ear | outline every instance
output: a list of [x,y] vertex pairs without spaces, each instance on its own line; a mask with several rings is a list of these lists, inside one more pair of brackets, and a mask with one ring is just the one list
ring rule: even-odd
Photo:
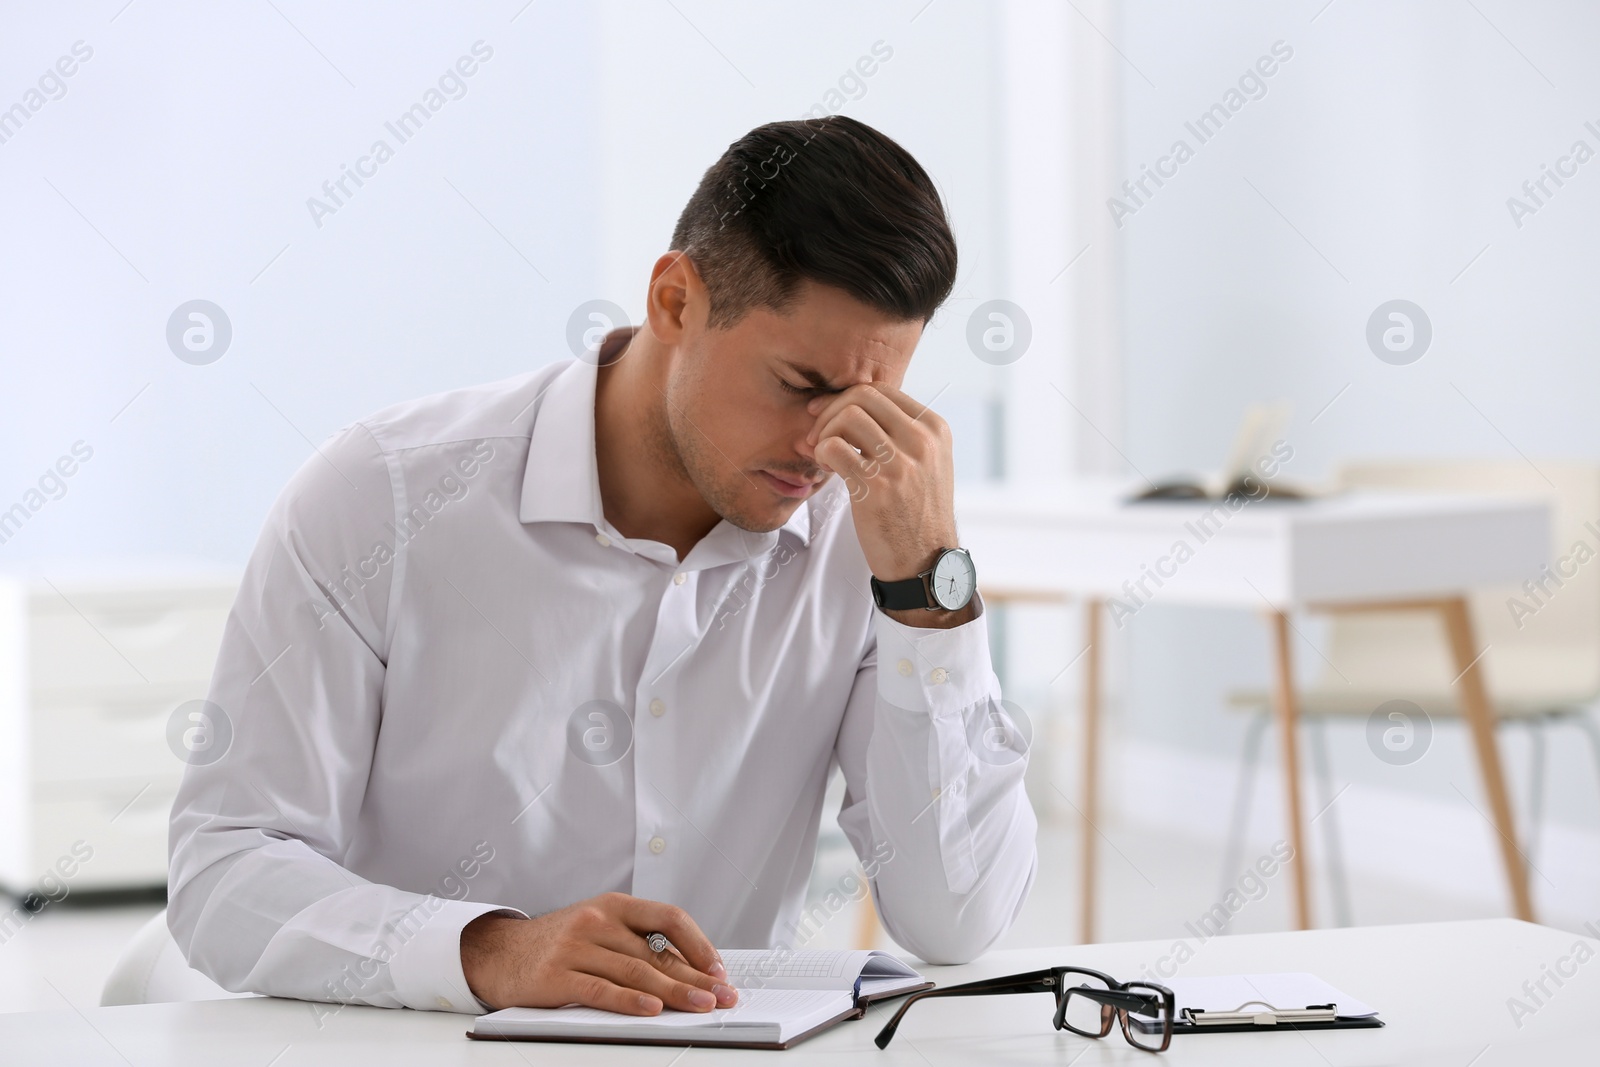
[[653,268],[647,296],[647,321],[652,334],[664,344],[673,345],[680,342],[688,329],[704,327],[708,309],[708,294],[698,272],[687,255],[680,251],[669,251],[658,258]]

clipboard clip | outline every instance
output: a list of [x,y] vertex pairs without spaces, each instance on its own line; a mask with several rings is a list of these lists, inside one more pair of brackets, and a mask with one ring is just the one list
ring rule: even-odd
[[1333,1022],[1337,1016],[1335,1004],[1311,1005],[1301,1009],[1278,1009],[1264,1001],[1246,1001],[1232,1011],[1210,1011],[1186,1007],[1180,1011],[1183,1020],[1196,1026],[1242,1024],[1261,1026],[1274,1026],[1280,1023]]

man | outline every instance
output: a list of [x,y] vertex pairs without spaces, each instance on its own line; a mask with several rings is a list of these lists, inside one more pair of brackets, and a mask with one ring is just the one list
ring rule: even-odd
[[738,140],[704,176],[651,275],[643,327],[609,334],[597,353],[518,378],[401,404],[346,427],[299,470],[270,513],[227,626],[209,698],[233,737],[222,757],[190,766],[172,815],[169,927],[191,963],[227,988],[309,999],[462,1011],[575,1003],[641,1015],[735,1004],[717,948],[796,946],[827,779],[838,765],[848,788],[838,820],[864,865],[884,926],[900,945],[932,962],[968,961],[1013,922],[1034,879],[1036,822],[1022,789],[1026,755],[1001,707],[970,560],[957,546],[950,435],[941,418],[898,388],[926,323],[954,285],[957,254],[939,196],[923,169],[894,141],[850,118],[764,125]]

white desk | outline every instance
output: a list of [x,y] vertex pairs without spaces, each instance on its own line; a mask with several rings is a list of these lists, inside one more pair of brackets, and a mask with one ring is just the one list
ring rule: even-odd
[[[1522,984],[1572,952],[1577,936],[1509,919],[1220,937],[1202,944],[1189,940],[1195,954],[1180,973],[1191,975],[1305,970],[1378,1008],[1386,1028],[1338,1032],[1181,1035],[1159,1059],[1129,1047],[1118,1032],[1100,1042],[1052,1030],[1050,997],[1031,995],[929,1001],[912,1009],[886,1052],[871,1043],[895,1002],[875,1007],[866,1020],[845,1023],[783,1054],[735,1051],[664,1048],[473,1042],[463,1036],[470,1020],[463,1015],[346,1007],[322,1022],[310,1004],[262,999],[0,1014],[0,1062],[10,1065],[174,1067],[350,1065],[562,1065],[718,1063],[938,1065],[1079,1063],[1272,1065],[1276,1067],[1384,1064],[1496,1067],[1593,1062],[1600,1036],[1600,956],[1581,965],[1517,1028],[1507,1007],[1507,997],[1523,997]],[[966,967],[924,969],[936,982],[949,983],[1068,963],[1099,968],[1126,982],[1173,950],[1171,941],[996,952]]]
[[1282,751],[1297,923],[1310,927],[1309,881],[1301,810],[1289,614],[1296,609],[1424,610],[1441,615],[1458,673],[1457,684],[1490,804],[1515,916],[1531,920],[1533,913],[1494,733],[1494,716],[1477,662],[1481,654],[1462,593],[1474,587],[1525,580],[1548,561],[1551,543],[1550,506],[1540,498],[1360,493],[1298,502],[1267,498],[1235,509],[1205,501],[1122,503],[1135,488],[1123,480],[1086,480],[1039,486],[962,488],[955,499],[962,544],[972,551],[986,600],[1086,599],[1085,638],[1082,940],[1093,941],[1094,919],[1102,616],[1108,613],[1119,628],[1150,603],[1210,605],[1262,609],[1269,615],[1276,653],[1274,695]]

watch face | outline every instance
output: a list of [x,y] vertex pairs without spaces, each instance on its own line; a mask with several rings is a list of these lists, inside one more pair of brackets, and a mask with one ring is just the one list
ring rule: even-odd
[[949,610],[957,610],[966,606],[975,592],[975,570],[969,554],[964,550],[946,551],[938,560],[930,577],[933,594],[940,607]]

